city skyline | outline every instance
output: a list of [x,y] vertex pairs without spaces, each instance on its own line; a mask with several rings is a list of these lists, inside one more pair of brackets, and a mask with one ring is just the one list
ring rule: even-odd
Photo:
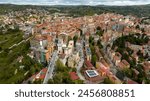
[[12,4],[27,5],[116,5],[120,6],[131,5],[139,5],[150,4],[150,0],[144,0],[146,1],[140,0],[54,0],[56,1],[50,0],[23,0],[25,1],[19,0],[6,0],[8,1],[4,0],[0,0],[0,4]]

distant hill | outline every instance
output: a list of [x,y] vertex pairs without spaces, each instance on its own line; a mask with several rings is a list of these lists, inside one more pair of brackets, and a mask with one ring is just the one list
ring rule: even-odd
[[[150,15],[150,4],[146,5],[142,5],[128,6],[107,6],[103,5],[93,6],[85,6],[81,5],[77,6],[66,5],[68,6],[63,5],[47,6],[28,5],[21,5],[5,4],[0,4],[0,14],[2,14],[12,11],[25,10],[27,8],[40,9],[44,9],[49,10],[51,8],[55,8],[59,9],[61,13],[68,13],[69,15],[77,17],[77,16],[92,15],[96,13],[97,14],[105,13],[110,12],[117,13],[125,15],[133,15],[139,17],[149,17]],[[56,12],[58,12],[57,10]]]

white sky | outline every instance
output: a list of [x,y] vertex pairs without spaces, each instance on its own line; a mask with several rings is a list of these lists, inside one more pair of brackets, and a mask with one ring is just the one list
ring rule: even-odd
[[0,0],[0,3],[5,3],[20,4],[26,4],[41,5],[137,5],[146,4],[150,4],[150,0]]

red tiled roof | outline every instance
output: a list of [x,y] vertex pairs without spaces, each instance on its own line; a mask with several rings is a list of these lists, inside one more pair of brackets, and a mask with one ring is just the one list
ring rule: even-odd
[[91,63],[90,61],[85,61],[85,65],[88,67],[94,67]]
[[115,55],[114,58],[115,62],[116,61],[121,59],[119,57]]
[[117,80],[116,76],[112,76],[113,81],[114,80]]
[[36,76],[36,74],[35,74],[30,77],[31,78],[35,78]]
[[127,65],[131,65],[125,60],[122,60],[122,64],[123,62],[127,67]]
[[102,67],[98,69],[102,72],[103,72],[107,73],[108,71],[109,70]]
[[63,59],[65,58],[66,54],[60,54],[60,58]]
[[150,41],[148,41],[148,45],[150,45]]
[[47,68],[43,68],[42,71],[42,73],[46,73],[47,72]]
[[50,43],[52,41],[52,37],[49,35],[47,35],[47,39]]
[[40,77],[38,78],[43,79],[44,79],[47,71],[47,68],[45,68],[41,70]]
[[35,39],[39,41],[42,40],[46,40],[46,37],[45,37],[41,35],[37,35],[36,34]]
[[128,79],[127,84],[138,84],[138,83],[130,79]]
[[91,34],[88,32],[86,32],[85,35],[89,36]]
[[79,78],[76,73],[77,72],[70,72],[70,76],[72,80],[76,80],[79,79]]
[[101,61],[104,66],[108,68],[110,67],[108,63],[103,59]]
[[[43,68],[40,72],[36,74],[37,78],[40,79],[44,79],[47,71],[47,68]],[[39,75],[39,76],[38,77],[38,75]]]
[[150,63],[148,62],[144,62],[143,66],[144,70],[150,70]]
[[118,66],[121,70],[122,69],[126,67],[126,65],[124,63],[120,62],[119,61]]

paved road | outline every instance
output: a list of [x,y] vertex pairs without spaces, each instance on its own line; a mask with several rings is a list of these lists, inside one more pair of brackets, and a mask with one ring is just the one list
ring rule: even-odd
[[84,76],[82,75],[80,71],[82,66],[83,66],[84,61],[85,60],[81,59],[77,67],[76,66],[77,70],[77,74],[81,80],[85,80]]
[[84,76],[82,75],[80,71],[84,63],[84,59],[83,46],[83,41],[85,40],[81,40],[81,46],[79,48],[80,56],[80,60],[76,68],[77,70],[77,74],[81,80],[85,80]]
[[48,65],[48,69],[46,75],[44,79],[43,84],[47,84],[49,79],[52,79],[53,75],[54,67],[55,67],[55,63],[58,58],[58,54],[57,51],[54,51],[52,55],[52,59],[51,57],[50,61]]

